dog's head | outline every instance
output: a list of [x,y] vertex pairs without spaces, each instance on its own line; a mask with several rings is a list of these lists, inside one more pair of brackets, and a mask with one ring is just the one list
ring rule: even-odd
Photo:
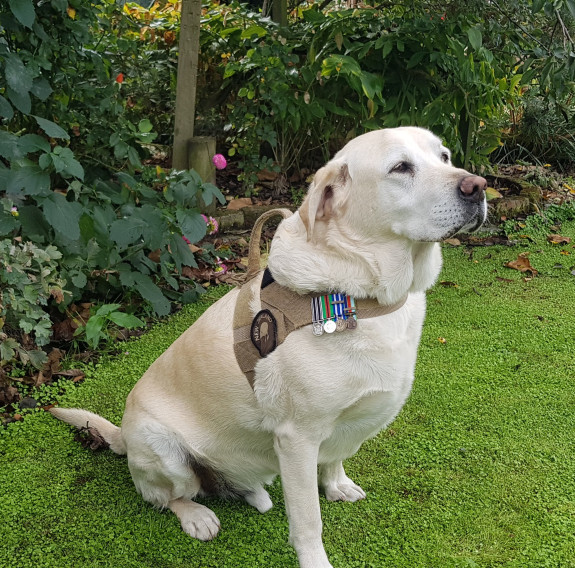
[[349,227],[364,238],[378,240],[388,235],[404,237],[410,240],[428,242],[439,241],[460,232],[471,232],[477,230],[485,220],[487,209],[485,196],[486,180],[452,165],[449,150],[428,130],[412,127],[402,127],[369,132],[352,140],[324,167],[317,172],[306,198],[299,211],[310,240],[320,225],[326,230],[332,220]]

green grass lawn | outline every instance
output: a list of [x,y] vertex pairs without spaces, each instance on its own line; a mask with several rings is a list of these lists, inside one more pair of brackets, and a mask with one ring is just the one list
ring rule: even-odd
[[[476,247],[470,257],[463,247],[444,247],[445,265],[439,283],[430,292],[414,390],[405,408],[389,429],[367,443],[346,463],[348,474],[368,492],[367,500],[357,503],[329,503],[321,497],[326,550],[335,568],[575,567],[575,274],[575,223],[565,223],[560,232],[574,239],[569,245],[550,245],[543,235],[518,247]],[[297,568],[295,554],[287,543],[288,530],[279,481],[269,491],[276,506],[264,516],[242,502],[208,501],[222,522],[221,536],[209,543],[196,542],[183,533],[174,514],[156,511],[135,493],[125,459],[107,451],[92,452],[75,443],[73,430],[41,411],[0,431],[0,567],[109,568]],[[89,408],[119,423],[126,395],[148,365],[207,307],[205,301],[183,311],[141,339],[125,345],[125,353],[99,365],[83,384],[62,396],[61,405]],[[530,280],[503,265],[525,250],[538,275]]]

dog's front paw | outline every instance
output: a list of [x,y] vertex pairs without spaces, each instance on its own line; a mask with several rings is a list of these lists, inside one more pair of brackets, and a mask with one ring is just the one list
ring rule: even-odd
[[181,510],[177,513],[181,523],[182,529],[189,535],[194,538],[204,541],[209,541],[216,537],[220,529],[220,523],[215,513],[208,508],[202,505],[189,501],[190,505],[185,510]]
[[348,480],[348,482],[342,483],[333,483],[325,486],[325,492],[326,498],[330,501],[341,501],[354,502],[365,498],[366,494],[361,487]]

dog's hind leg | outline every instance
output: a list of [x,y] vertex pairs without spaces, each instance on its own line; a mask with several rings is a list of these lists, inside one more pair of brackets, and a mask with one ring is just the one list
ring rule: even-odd
[[244,497],[247,503],[257,509],[260,513],[264,513],[270,510],[273,506],[271,499],[267,491],[262,487],[260,487],[249,493],[247,493]]
[[189,535],[200,540],[211,540],[218,534],[220,523],[216,515],[207,507],[191,500],[204,492],[201,473],[205,473],[206,468],[201,469],[188,451],[178,439],[176,434],[157,422],[149,421],[143,425],[133,422],[126,429],[125,436],[128,443],[128,465],[136,488],[145,500],[161,508],[168,508],[176,514],[184,531]]
[[350,479],[346,475],[341,461],[337,461],[329,464],[322,464],[319,471],[320,483],[325,492],[326,498],[330,501],[345,501],[354,502],[365,498],[366,495],[362,488],[357,485]]

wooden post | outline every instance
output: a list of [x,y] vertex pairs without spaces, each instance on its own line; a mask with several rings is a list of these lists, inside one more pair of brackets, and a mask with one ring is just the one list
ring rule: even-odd
[[189,168],[188,144],[193,137],[194,129],[197,78],[202,0],[183,0],[182,5],[177,77],[174,140],[172,158],[172,167],[177,170],[184,170]]
[[287,27],[288,23],[288,13],[287,0],[272,0],[272,20],[278,23],[283,27]]
[[[216,151],[216,137],[194,137],[189,141],[188,148],[188,161],[189,167],[194,169],[200,176],[204,182],[208,182],[215,185],[216,179],[216,170],[214,165],[212,159]],[[217,202],[215,200],[210,204],[202,203],[200,206],[202,212],[212,215],[215,214]]]

